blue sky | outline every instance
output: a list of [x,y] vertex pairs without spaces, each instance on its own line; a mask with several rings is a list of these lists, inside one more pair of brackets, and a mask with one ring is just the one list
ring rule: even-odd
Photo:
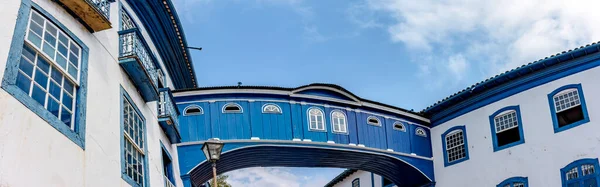
[[[454,0],[276,0],[173,0],[185,30],[189,46],[204,47],[203,51],[191,51],[199,86],[234,85],[241,81],[245,85],[265,85],[294,87],[315,82],[333,83],[342,86],[361,97],[417,111],[470,85],[494,75],[552,54],[600,40],[600,26],[596,20],[600,14],[594,7],[600,7],[600,1],[590,0],[577,3],[558,0],[504,0],[500,1]],[[269,171],[262,168],[262,172],[291,173],[303,173],[298,171],[281,168]],[[331,174],[339,170],[326,170]]]

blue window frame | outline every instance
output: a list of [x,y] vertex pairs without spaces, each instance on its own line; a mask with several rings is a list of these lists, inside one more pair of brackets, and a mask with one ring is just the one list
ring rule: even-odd
[[528,187],[528,178],[526,177],[511,177],[513,178],[509,178],[498,184],[497,187]]
[[352,182],[352,187],[360,187],[360,179],[359,178],[355,178]]
[[324,132],[327,131],[325,125],[325,118],[324,111],[321,109],[316,107],[312,107],[307,110],[307,114],[309,129],[309,131],[320,131]]
[[514,146],[521,144],[525,142],[520,111],[520,107],[517,105],[513,106],[508,106],[501,109],[489,116],[492,137],[494,152]]
[[444,165],[445,167],[465,161],[469,159],[468,146],[466,130],[465,126],[456,126],[449,129],[441,135],[442,141],[444,160]]
[[145,119],[127,92],[121,87],[121,159],[122,165],[121,169],[122,173],[122,178],[131,185],[135,187],[142,187],[148,185],[148,177],[147,173],[148,169],[147,163],[148,163],[146,155],[147,151],[146,140],[146,130]]
[[569,164],[560,170],[561,172],[561,179],[563,187],[579,187],[598,186],[598,181],[600,180],[598,171],[597,170],[599,167],[598,158],[587,158],[585,159],[581,159],[573,162]]
[[4,76],[2,82],[2,88],[37,115],[47,122],[53,127],[83,149],[85,145],[85,128],[88,54],[89,50],[85,44],[66,27],[50,14],[36,4],[28,0],[23,0],[20,7],[12,40]]
[[569,84],[561,87],[548,94],[548,99],[552,117],[554,132],[557,133],[580,125],[589,122],[589,118],[587,110],[583,92],[581,84]]

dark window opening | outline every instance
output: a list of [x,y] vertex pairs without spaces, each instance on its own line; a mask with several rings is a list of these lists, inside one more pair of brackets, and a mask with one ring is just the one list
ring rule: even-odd
[[241,110],[242,109],[238,106],[234,105],[229,105],[225,107],[224,110],[226,112],[240,112]]
[[581,105],[574,107],[557,113],[558,125],[559,127],[563,127],[576,122],[584,119],[584,117],[582,107]]
[[359,178],[357,178],[353,180],[352,183],[352,187],[360,187],[360,182]]
[[405,130],[403,125],[401,124],[395,124],[394,127],[394,129],[398,130],[403,131]]
[[162,149],[163,171],[165,178],[167,178],[170,182],[174,183],[175,180],[174,179],[173,173],[172,162],[167,153],[163,150]]
[[200,109],[201,108],[197,108],[193,107],[195,108],[190,108],[185,111],[185,115],[195,115],[200,114],[202,113]]
[[394,183],[392,181],[387,179],[388,178],[383,178],[383,187],[385,187],[389,185],[392,185]]
[[519,127],[514,127],[516,128],[509,129],[496,134],[498,147],[502,146],[515,142],[520,141],[521,137],[520,136]]
[[379,125],[379,120],[378,119],[373,117],[374,118],[368,118],[368,123],[371,124],[375,125]]

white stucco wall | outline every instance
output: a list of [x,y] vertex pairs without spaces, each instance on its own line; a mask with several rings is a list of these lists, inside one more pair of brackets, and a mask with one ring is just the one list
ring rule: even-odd
[[[536,87],[506,98],[465,114],[431,129],[436,183],[436,187],[473,186],[494,186],[508,178],[516,176],[528,177],[529,186],[561,186],[561,180],[560,169],[573,161],[584,158],[598,158],[600,154],[600,124],[595,120],[600,119],[600,97],[596,97],[600,94],[600,68],[595,68]],[[590,122],[558,133],[554,133],[553,124],[547,94],[564,85],[581,83],[588,111]],[[495,152],[493,150],[489,116],[501,108],[511,105],[519,105],[525,143]],[[441,134],[451,127],[465,124],[466,128],[470,159],[444,168],[444,161]]]
[[[118,64],[118,46],[119,2],[111,4],[111,21],[114,29],[91,33],[87,30],[61,7],[50,0],[33,0],[40,6],[57,19],[89,47],[88,70],[88,83],[85,150],[82,149],[2,89],[0,89],[0,107],[0,125],[0,187],[53,186],[79,187],[86,186],[129,186],[121,177],[121,163],[120,142],[122,138],[120,134],[121,128],[120,119],[121,97],[120,90],[121,86],[127,91],[142,114],[146,118],[148,157],[149,170],[147,174],[151,186],[164,186],[163,177],[161,147],[159,141],[162,141],[172,156],[175,171],[174,175],[179,177],[177,157],[174,149],[158,124],[156,116],[156,102],[145,103],[126,74]],[[4,25],[0,31],[0,77],[3,77],[11,41],[21,0],[0,1],[0,21]],[[183,186],[179,179],[178,186]],[[168,78],[169,86],[173,85]]]
[[381,187],[382,185],[382,180],[381,176],[374,174],[373,177],[373,182],[371,172],[363,171],[359,170],[345,178],[341,181],[334,185],[333,187],[352,187],[352,181],[357,178],[359,178],[360,186],[361,187]]

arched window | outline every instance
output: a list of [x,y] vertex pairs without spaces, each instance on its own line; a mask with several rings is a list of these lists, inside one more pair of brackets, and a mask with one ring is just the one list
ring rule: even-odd
[[427,137],[427,133],[426,132],[423,128],[419,127],[415,130],[416,135],[424,137]]
[[468,146],[466,136],[466,131],[465,126],[456,126],[449,129],[444,133],[442,135],[442,143],[444,151],[444,166],[449,166],[469,159],[468,150]]
[[562,179],[562,187],[574,187],[593,186],[597,186],[598,182],[600,179],[599,173],[595,169],[599,167],[597,158],[592,159],[593,158],[581,159],[573,162],[561,169]]
[[548,97],[550,105],[554,128],[555,133],[580,125],[589,121],[587,110],[581,84],[571,84],[559,88],[549,94],[548,93]]
[[371,125],[380,126],[381,126],[380,120],[377,117],[373,116],[369,116],[367,119],[367,123]]
[[347,123],[346,116],[343,112],[339,111],[336,110],[331,113],[331,120],[332,128],[334,133],[347,133]]
[[321,109],[315,108],[311,108],[308,110],[309,126],[309,130],[324,131],[325,131],[324,118],[324,113]]
[[270,113],[277,114],[281,114],[282,112],[281,108],[278,105],[274,104],[265,104],[264,106],[263,104],[262,111],[264,113]]
[[243,111],[242,107],[239,104],[235,103],[228,103],[223,106],[222,111],[224,113],[242,113]]
[[405,125],[400,122],[395,122],[393,126],[393,129],[396,130],[406,132],[406,130]]
[[508,179],[507,179],[502,182],[501,183],[496,186],[498,187],[528,187],[528,178],[526,177],[513,177]]
[[518,105],[512,106],[505,107],[490,115],[490,122],[492,133],[492,138],[494,149],[494,151],[498,151],[510,147],[524,143],[524,139],[523,135],[522,124],[520,114],[520,109]]
[[360,187],[360,179],[359,178],[355,178],[352,182],[352,187]]
[[203,110],[200,106],[196,105],[189,105],[191,106],[187,106],[184,110],[184,116],[196,115],[200,115],[203,114]]

